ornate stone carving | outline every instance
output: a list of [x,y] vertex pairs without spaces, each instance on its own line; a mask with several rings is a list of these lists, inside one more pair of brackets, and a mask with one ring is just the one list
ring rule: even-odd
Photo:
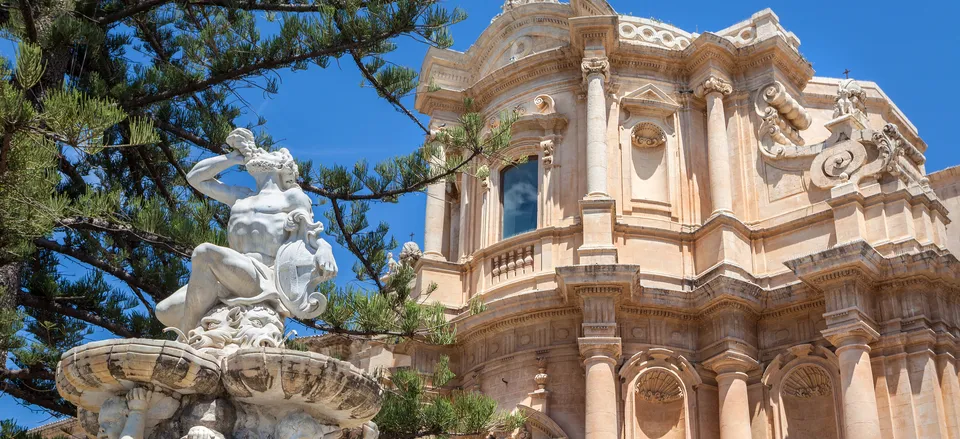
[[506,0],[501,7],[502,11],[505,12],[513,9],[517,7],[530,4],[543,3],[549,3],[560,4],[559,0]]
[[[297,185],[297,165],[285,148],[271,153],[258,148],[250,131],[237,129],[227,138],[232,153],[202,160],[188,174],[189,183],[211,197],[231,206],[227,248],[207,243],[198,245],[192,256],[192,271],[188,284],[156,306],[157,318],[180,336],[178,341],[136,339],[99,341],[74,348],[64,354],[58,367],[56,381],[59,394],[79,407],[85,430],[90,430],[96,413],[96,437],[112,439],[214,439],[262,437],[275,439],[340,438],[343,430],[363,426],[364,439],[375,439],[377,428],[368,423],[381,407],[381,389],[378,382],[350,364],[319,354],[284,349],[284,321],[287,317],[314,318],[324,311],[327,299],[315,290],[319,282],[332,278],[338,270],[329,245],[319,237],[324,227],[313,221],[312,202]],[[229,186],[216,179],[217,175],[234,165],[244,165],[256,182],[256,189]],[[403,260],[414,258],[414,246],[400,255]]]
[[[904,138],[895,124],[887,124],[878,131],[863,128],[853,116],[846,115],[832,121],[828,127],[834,129],[837,142],[824,148],[811,164],[811,181],[819,187],[828,188],[850,181],[858,182],[864,179],[888,174],[909,182],[918,182],[922,177],[920,167],[925,161],[924,155]],[[876,158],[868,162],[868,147],[876,150]]]
[[553,156],[555,148],[555,144],[554,139],[551,138],[540,141],[540,146],[542,153],[542,158],[544,166],[553,166]]
[[637,147],[650,148],[661,146],[666,143],[666,134],[657,125],[647,122],[643,122],[634,126],[631,130],[631,136],[632,144]]
[[666,371],[661,369],[653,369],[641,373],[636,385],[636,397],[648,402],[661,403],[667,403],[679,400],[683,397],[682,389],[680,384],[673,375]]
[[542,114],[547,114],[555,112],[555,101],[551,96],[543,94],[536,97],[533,102],[538,112]]
[[636,23],[621,20],[619,26],[619,35],[625,39],[673,50],[682,50],[689,46],[691,42],[689,36],[676,29],[650,21],[643,19]]
[[412,241],[409,241],[404,244],[399,255],[400,263],[403,264],[413,266],[423,255],[417,243]]
[[534,379],[540,392],[545,391],[546,386],[548,382],[547,366],[546,357],[538,357],[537,359],[538,373],[534,377]]
[[760,152],[767,158],[771,159],[786,158],[784,145],[804,145],[805,141],[798,133],[810,126],[812,119],[808,112],[791,96],[787,93],[782,83],[774,82],[761,88],[756,102],[757,110],[762,120],[757,134],[760,141]]
[[602,75],[605,81],[609,80],[609,60],[605,57],[593,57],[589,58],[584,58],[581,64],[581,69],[584,82],[586,82],[591,75]]
[[706,96],[707,94],[716,92],[722,95],[729,95],[733,90],[731,84],[725,80],[716,76],[710,76],[696,87],[694,91],[696,96],[701,98]]
[[834,109],[833,118],[837,118],[846,115],[851,115],[858,119],[862,124],[866,124],[866,105],[865,107],[866,94],[860,85],[853,79],[848,78],[841,81],[838,86]]
[[822,368],[814,365],[802,365],[793,370],[783,384],[783,393],[801,398],[811,398],[817,396],[828,396],[832,394],[832,387],[830,378]]
[[[197,327],[202,317],[218,304],[241,306],[260,304],[272,308],[281,321],[286,317],[313,318],[321,314],[326,306],[326,298],[314,290],[319,283],[336,276],[337,268],[330,245],[321,238],[323,225],[313,221],[312,203],[295,182],[298,174],[295,161],[286,149],[268,152],[256,146],[251,131],[238,129],[232,132],[226,141],[234,150],[228,154],[202,160],[189,172],[188,181],[202,193],[231,206],[230,225],[227,232],[230,247],[222,247],[208,243],[199,245],[193,253],[191,275],[188,284],[158,304],[156,313],[159,320],[179,333],[183,342],[188,339],[186,333]],[[236,165],[244,165],[258,185],[254,190],[239,186],[229,186],[215,179],[218,174]],[[263,205],[270,205],[271,212],[262,212]]]

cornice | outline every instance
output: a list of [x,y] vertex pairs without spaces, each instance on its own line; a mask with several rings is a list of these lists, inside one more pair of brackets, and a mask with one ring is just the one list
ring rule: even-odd
[[[484,336],[491,333],[496,333],[508,328],[512,328],[526,325],[537,321],[573,317],[582,315],[579,307],[567,307],[565,308],[557,308],[532,312],[510,316],[506,316],[500,319],[459,333],[458,340],[458,345],[463,345],[469,340]],[[466,322],[461,322],[457,324],[458,329]]]

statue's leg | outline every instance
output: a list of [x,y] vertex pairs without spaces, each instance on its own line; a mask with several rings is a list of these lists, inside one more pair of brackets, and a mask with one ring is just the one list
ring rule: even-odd
[[206,243],[195,248],[191,259],[192,269],[186,292],[180,327],[184,332],[194,328],[199,320],[221,297],[252,297],[262,292],[256,267],[249,257],[229,248]]
[[165,299],[158,303],[155,312],[157,318],[160,322],[169,327],[179,327],[182,318],[184,305],[186,300],[187,286],[185,285],[169,296]]

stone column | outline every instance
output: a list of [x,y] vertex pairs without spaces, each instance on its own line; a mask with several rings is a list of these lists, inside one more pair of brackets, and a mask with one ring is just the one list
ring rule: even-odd
[[842,397],[844,437],[860,439],[877,439],[881,437],[878,411],[871,365],[869,354],[870,348],[868,343],[878,338],[879,334],[866,324],[860,323],[847,328],[828,329],[824,331],[825,338],[837,347],[836,353],[839,361]]
[[716,372],[719,395],[719,422],[721,439],[738,439],[751,437],[750,411],[749,407],[747,385],[748,372],[757,367],[758,363],[747,355],[733,351],[727,351],[704,362],[704,366]]
[[584,359],[586,385],[585,406],[585,439],[618,439],[618,410],[616,364],[620,354],[620,339],[616,337],[585,337],[579,339],[580,352]]
[[707,139],[709,182],[711,199],[713,206],[713,213],[724,212],[732,214],[733,203],[732,198],[733,183],[730,168],[730,155],[726,127],[726,120],[723,103],[723,96],[730,94],[732,90],[732,86],[721,78],[714,76],[709,76],[703,83],[696,87],[695,94],[700,97],[705,99],[707,108]]
[[606,57],[593,57],[584,59],[581,64],[586,90],[587,113],[586,154],[587,180],[587,197],[608,197],[607,184],[607,155],[606,134],[607,124],[605,84],[609,71],[609,64]]
[[426,192],[426,208],[424,242],[424,257],[432,259],[444,259],[442,252],[443,229],[445,212],[446,182],[442,181],[428,185]]

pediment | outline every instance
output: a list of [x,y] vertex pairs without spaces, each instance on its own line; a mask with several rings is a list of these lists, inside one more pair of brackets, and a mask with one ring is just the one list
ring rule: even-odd
[[653,84],[646,84],[622,97],[621,103],[622,107],[634,114],[651,114],[661,116],[666,116],[672,114],[678,110],[681,106],[676,101],[660,88]]
[[557,423],[544,413],[523,404],[517,404],[517,410],[523,414],[527,420],[526,425],[540,431],[545,436],[552,439],[566,439],[569,437]]
[[478,78],[482,78],[491,72],[535,54],[560,47],[569,46],[569,34],[561,31],[547,28],[535,33],[519,33],[503,40],[491,51],[491,55],[481,65]]

